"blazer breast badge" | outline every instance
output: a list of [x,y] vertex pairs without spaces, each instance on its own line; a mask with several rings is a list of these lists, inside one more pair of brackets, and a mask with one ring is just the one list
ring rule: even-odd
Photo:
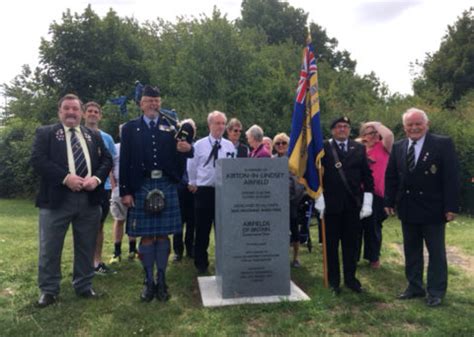
[[63,128],[61,128],[56,131],[55,136],[58,141],[64,141],[65,139],[65,134]]

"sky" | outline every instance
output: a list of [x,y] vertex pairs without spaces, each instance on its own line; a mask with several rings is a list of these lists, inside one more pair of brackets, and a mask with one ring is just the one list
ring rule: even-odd
[[[338,50],[347,50],[357,62],[357,74],[364,75],[373,71],[381,81],[387,85],[391,93],[412,94],[412,75],[410,71],[410,63],[424,60],[427,53],[432,53],[438,50],[442,39],[446,34],[448,25],[453,25],[459,16],[472,5],[472,0],[397,0],[385,1],[351,0],[329,0],[325,1],[309,0],[288,0],[289,4],[309,13],[308,22],[314,22],[325,28],[328,36],[339,41]],[[21,72],[22,65],[27,64],[33,68],[38,65],[40,38],[51,39],[48,34],[49,26],[53,21],[61,22],[61,15],[69,8],[73,12],[82,13],[89,3],[96,14],[103,16],[111,7],[122,17],[133,17],[142,22],[147,20],[152,21],[159,17],[174,22],[177,16],[198,17],[201,13],[209,16],[215,6],[232,21],[240,16],[241,1],[227,0],[178,0],[170,1],[148,0],[47,0],[37,1],[13,0],[0,3],[0,39],[2,47],[0,63],[0,83],[8,83]]]

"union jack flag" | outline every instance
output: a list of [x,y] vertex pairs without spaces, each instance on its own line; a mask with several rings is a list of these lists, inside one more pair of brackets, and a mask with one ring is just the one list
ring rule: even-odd
[[321,159],[324,155],[322,135],[320,123],[320,113],[316,59],[314,55],[314,51],[310,39],[307,45],[303,52],[303,58],[295,101],[288,154],[290,171],[298,177],[300,182],[305,185],[307,193],[313,198],[317,198],[322,191],[321,180]]
[[305,99],[309,83],[309,78],[313,75],[317,75],[317,66],[312,45],[310,43],[304,50],[302,66],[300,72],[300,77],[296,94],[296,100],[299,104],[303,104]]

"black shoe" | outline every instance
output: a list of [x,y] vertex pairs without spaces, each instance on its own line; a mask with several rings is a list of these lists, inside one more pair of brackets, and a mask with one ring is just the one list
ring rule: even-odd
[[412,299],[414,298],[425,297],[425,293],[423,292],[414,292],[410,290],[405,290],[405,291],[397,296],[398,299],[403,300]]
[[116,274],[118,272],[113,269],[109,267],[102,262],[103,263],[99,263],[99,264],[95,269],[95,275],[103,276],[112,274]]
[[199,275],[209,274],[208,273],[208,268],[206,267],[197,267],[197,271]]
[[55,303],[57,299],[58,298],[54,295],[45,293],[42,293],[39,298],[38,302],[37,303],[40,308],[43,308]]
[[338,296],[336,295],[340,295],[341,291],[341,288],[339,287],[331,287],[331,291],[334,295]]
[[91,288],[83,292],[77,293],[78,296],[84,298],[89,299],[93,298],[97,298],[99,297],[97,293]]
[[145,283],[144,287],[140,296],[141,300],[145,302],[151,302],[153,299],[155,295],[155,286],[154,284],[148,285],[148,283]]
[[158,283],[156,286],[156,297],[158,301],[164,302],[168,301],[170,297],[170,295],[168,292],[168,288],[166,284],[164,283]]
[[426,300],[426,305],[429,307],[434,307],[438,306],[442,304],[442,299],[438,297],[436,297],[429,295]]
[[182,255],[180,254],[176,254],[175,256],[174,254],[173,261],[174,262],[180,262],[182,259]]
[[360,293],[359,294],[364,292],[364,289],[360,286],[362,285],[355,284],[357,285],[349,285],[351,286],[346,285],[346,287],[356,293]]

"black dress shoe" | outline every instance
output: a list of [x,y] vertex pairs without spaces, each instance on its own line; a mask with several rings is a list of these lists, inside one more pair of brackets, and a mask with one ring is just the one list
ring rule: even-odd
[[42,293],[39,298],[38,302],[38,306],[41,308],[47,307],[48,306],[56,302],[57,298],[55,295],[44,293]]
[[186,256],[191,259],[195,258],[194,257],[194,251],[190,250],[189,252],[188,250]]
[[425,293],[423,292],[414,292],[409,290],[405,290],[405,291],[397,296],[398,299],[403,300],[412,299],[414,298],[425,297]]
[[336,295],[340,295],[341,291],[341,288],[339,287],[331,287],[331,291],[334,295],[338,296]]
[[170,295],[168,292],[168,288],[166,284],[164,283],[158,283],[156,287],[156,297],[158,301],[164,302],[168,301],[170,297]]
[[91,288],[83,292],[78,293],[77,295],[80,297],[88,299],[93,298],[98,298],[98,294]]
[[140,296],[140,299],[145,302],[151,302],[153,299],[155,295],[155,286],[154,284],[148,285],[146,282]]
[[199,267],[198,266],[197,271],[199,275],[203,275],[208,273],[208,268],[206,267]]
[[362,285],[353,285],[349,286],[345,286],[349,289],[356,293],[360,293],[359,294],[364,292],[364,289],[360,286]]
[[428,296],[426,300],[426,305],[429,307],[434,307],[438,306],[442,304],[442,299],[438,297],[430,296]]

